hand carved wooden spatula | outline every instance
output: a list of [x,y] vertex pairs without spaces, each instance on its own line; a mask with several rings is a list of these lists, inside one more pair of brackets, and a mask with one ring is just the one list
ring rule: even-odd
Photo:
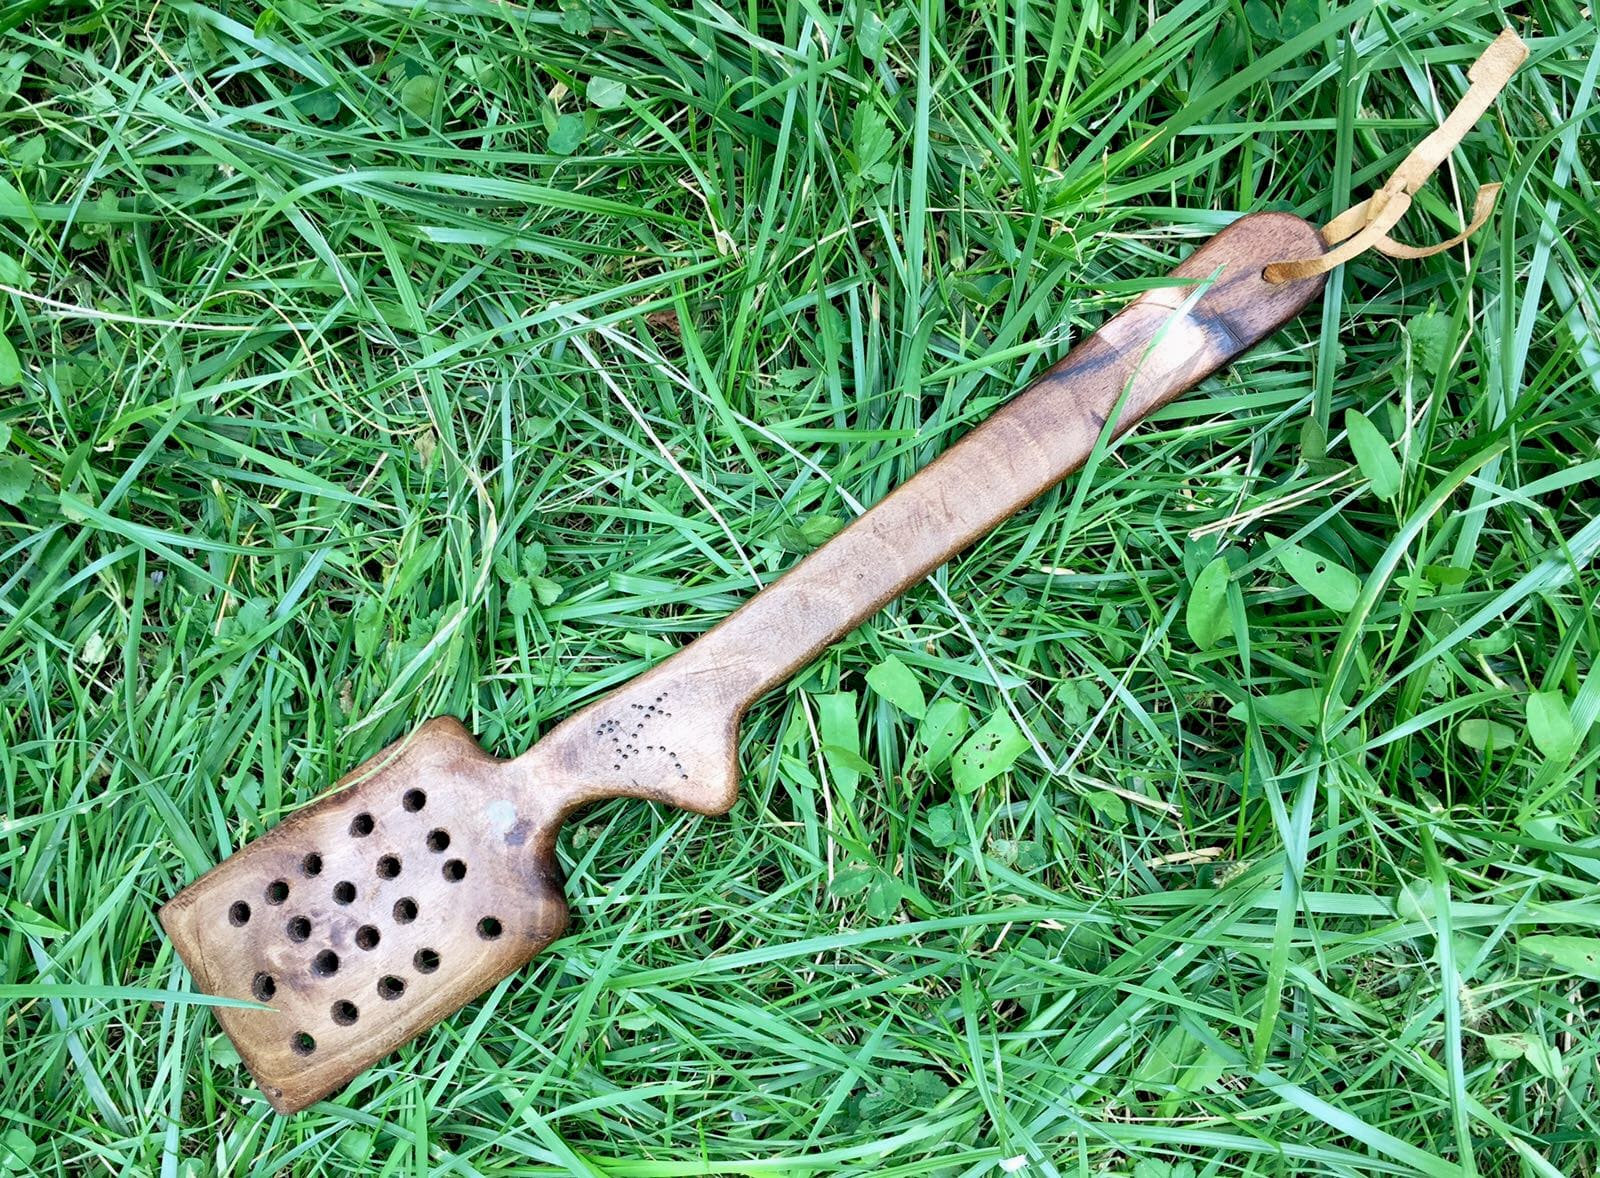
[[454,718],[431,720],[344,778],[337,792],[290,817],[185,889],[160,911],[161,922],[202,991],[261,1002],[265,1008],[218,1008],[217,1015],[274,1108],[286,1112],[305,1107],[482,993],[560,935],[568,919],[554,843],[563,820],[584,803],[617,796],[646,798],[710,815],[725,813],[737,796],[737,732],[745,709],[894,597],[1083,464],[1102,433],[1119,434],[1284,324],[1322,290],[1323,275],[1270,283],[1262,275],[1268,263],[1322,254],[1318,230],[1294,215],[1266,213],[1243,217],[1202,246],[1172,272],[1176,283],[1141,295],[1027,389],[721,624],[655,668],[568,719],[519,757],[505,762],[486,754]]
[[[708,633],[641,677],[568,719],[514,761],[491,758],[453,718],[433,719],[341,780],[337,792],[297,813],[188,887],[160,911],[161,922],[201,988],[212,995],[259,1000],[261,1008],[218,1008],[218,1016],[273,1106],[286,1113],[309,1105],[514,971],[561,933],[567,921],[554,840],[565,817],[587,802],[619,796],[651,799],[713,816],[727,811],[737,794],[737,728],[748,706],[905,589],[1083,464],[1101,437],[1118,435],[1292,318],[1322,290],[1326,269],[1370,247],[1395,257],[1421,257],[1462,239],[1420,250],[1387,237],[1415,192],[1489,105],[1528,51],[1508,29],[1467,70],[1472,85],[1444,124],[1418,144],[1381,190],[1318,230],[1297,217],[1272,212],[1242,217],[1173,270],[1174,284],[1143,294],[974,431]],[[1498,185],[1481,188],[1468,234],[1484,222]]]

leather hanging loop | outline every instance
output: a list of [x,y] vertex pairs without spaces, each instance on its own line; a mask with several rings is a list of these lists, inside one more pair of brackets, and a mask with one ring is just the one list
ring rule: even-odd
[[1417,144],[1377,193],[1335,216],[1321,231],[1323,242],[1332,248],[1320,256],[1276,262],[1264,267],[1263,276],[1268,282],[1277,283],[1319,275],[1373,248],[1390,257],[1413,259],[1427,257],[1460,244],[1483,226],[1489,215],[1502,185],[1488,184],[1478,188],[1471,219],[1465,230],[1444,242],[1418,248],[1395,241],[1387,234],[1411,206],[1412,198],[1486,112],[1529,52],[1525,43],[1508,27],[1468,69],[1469,89],[1440,126]]

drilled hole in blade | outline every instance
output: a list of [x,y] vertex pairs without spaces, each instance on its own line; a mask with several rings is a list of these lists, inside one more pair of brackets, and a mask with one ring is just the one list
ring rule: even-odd
[[416,901],[408,896],[396,901],[393,910],[393,918],[397,924],[408,924],[415,920],[418,914],[418,906]]
[[303,915],[294,917],[287,923],[286,932],[289,939],[296,943],[302,943],[309,938],[312,926],[309,918]]
[[242,900],[233,902],[229,909],[229,922],[236,927],[242,926],[249,922],[251,914],[250,906]]
[[501,922],[493,916],[487,916],[478,921],[477,930],[479,937],[486,940],[494,940],[500,937],[503,930]]
[[355,941],[358,947],[364,950],[372,950],[379,944],[380,936],[379,930],[375,927],[370,925],[364,925],[359,928],[355,935]]
[[321,873],[323,866],[323,861],[320,854],[313,852],[308,854],[302,859],[301,870],[306,877],[315,877]]
[[441,961],[439,953],[431,948],[422,948],[417,951],[413,959],[413,963],[418,972],[425,974],[431,973],[438,969]]
[[372,814],[363,812],[355,816],[350,827],[350,835],[357,837],[364,837],[371,834],[375,825]]
[[426,836],[426,845],[429,850],[436,853],[443,852],[449,847],[451,841],[449,833],[442,829],[435,829]]
[[379,877],[385,879],[394,879],[401,873],[401,863],[397,856],[387,855],[382,857],[377,861],[376,872]]
[[423,809],[427,801],[425,792],[419,789],[410,789],[405,792],[402,800],[403,808],[409,812],[417,812]]
[[348,881],[341,881],[334,886],[333,897],[338,904],[346,905],[354,901],[356,897],[356,889],[354,884]]
[[308,1032],[300,1031],[291,1037],[291,1048],[295,1054],[302,1056],[309,1056],[316,1050],[316,1041]]
[[334,1003],[331,1009],[331,1018],[336,1024],[348,1026],[354,1024],[359,1016],[359,1011],[355,1004],[347,1000],[339,1000]]
[[267,1002],[273,998],[276,992],[276,985],[275,980],[269,973],[260,972],[255,975],[252,985],[252,994],[258,1001]]
[[286,880],[278,879],[267,885],[264,894],[267,903],[271,905],[281,905],[288,897],[290,888]]
[[331,950],[323,950],[316,955],[312,962],[312,972],[316,975],[322,977],[333,976],[339,969],[339,959],[337,954]]
[[443,875],[446,880],[452,882],[458,882],[466,877],[466,864],[460,859],[450,859],[443,865]]
[[391,975],[382,977],[377,984],[377,990],[380,996],[387,1000],[394,1000],[399,998],[403,995],[405,988],[404,980]]

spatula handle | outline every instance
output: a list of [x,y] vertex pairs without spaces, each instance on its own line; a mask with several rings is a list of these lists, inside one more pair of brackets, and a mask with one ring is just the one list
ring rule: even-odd
[[1078,345],[1034,383],[695,644],[694,662],[717,667],[736,695],[750,702],[789,677],[895,597],[1083,465],[1111,418],[1110,436],[1116,437],[1281,326],[1322,290],[1320,280],[1269,285],[1260,275],[1264,264],[1302,249],[1320,249],[1315,228],[1291,215],[1267,213],[1245,217],[1209,241],[1175,269],[1172,277],[1211,285],[1162,287],[1146,292]]
[[1176,283],[1145,292],[1069,352],[1067,356],[930,464],[702,637],[644,676],[566,722],[529,755],[564,762],[565,795],[573,805],[605,795],[645,796],[713,814],[730,806],[737,784],[736,736],[739,717],[754,700],[784,681],[892,599],[1084,464],[1103,433],[1115,438],[1290,320],[1323,289],[1323,276],[1272,284],[1261,277],[1264,266],[1280,258],[1312,255],[1323,248],[1315,227],[1291,214],[1265,213],[1244,216],[1204,244],[1171,272]]

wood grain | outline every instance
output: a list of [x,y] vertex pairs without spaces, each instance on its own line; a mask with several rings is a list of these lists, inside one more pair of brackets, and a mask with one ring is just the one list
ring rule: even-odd
[[218,1016],[275,1109],[293,1112],[327,1094],[517,969],[560,934],[568,919],[554,843],[563,820],[583,804],[615,796],[647,798],[707,814],[725,813],[738,793],[738,727],[746,708],[908,587],[1084,464],[1102,432],[1117,436],[1291,319],[1322,290],[1322,276],[1270,285],[1260,275],[1266,263],[1322,249],[1316,230],[1298,217],[1268,212],[1240,218],[1172,271],[1183,283],[1146,292],[944,454],[701,638],[650,671],[563,722],[516,760],[493,759],[451,718],[432,720],[343,779],[332,795],[304,809],[197,880],[160,910],[162,924],[203,992],[262,1001],[261,1009],[218,1009]]

